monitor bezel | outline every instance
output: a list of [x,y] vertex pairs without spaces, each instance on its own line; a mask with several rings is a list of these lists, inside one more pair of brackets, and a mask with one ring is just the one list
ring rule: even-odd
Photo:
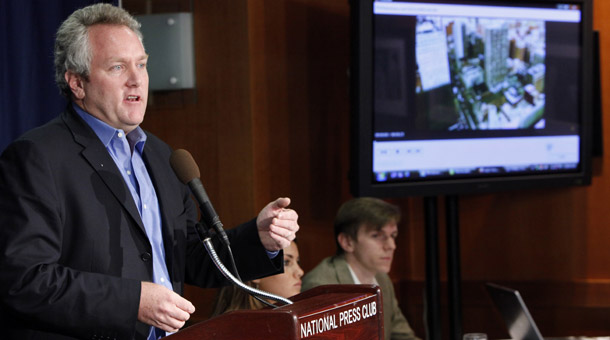
[[[392,182],[376,183],[372,182],[373,166],[373,131],[372,127],[373,103],[373,6],[374,0],[361,0],[352,2],[350,19],[351,31],[350,100],[351,119],[350,156],[350,189],[354,196],[392,197],[450,195],[495,192],[509,190],[587,185],[591,183],[592,133],[592,65],[593,57],[592,0],[557,1],[553,0],[513,0],[511,4],[576,4],[581,6],[582,16],[582,36],[581,85],[582,93],[580,106],[581,112],[579,119],[580,129],[580,165],[578,171],[566,173],[539,173],[509,176],[464,178],[435,179],[406,182]],[[446,0],[442,3],[455,4],[474,3],[468,0]]]

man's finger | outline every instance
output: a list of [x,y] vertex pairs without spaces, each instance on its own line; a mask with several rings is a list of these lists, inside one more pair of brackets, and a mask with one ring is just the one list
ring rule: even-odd
[[276,217],[279,219],[286,220],[296,221],[298,219],[298,215],[295,210],[290,209],[286,209],[282,208],[282,210],[278,213]]
[[294,233],[298,231],[299,230],[299,226],[296,222],[296,220],[292,219],[274,218],[271,223],[270,228],[274,226],[288,230],[290,232]]
[[290,242],[293,238],[294,239],[296,231],[298,230],[298,225],[297,227],[291,226],[283,226],[275,224],[270,225],[270,232],[286,239]]
[[158,319],[158,323],[157,327],[167,332],[175,332],[184,326],[185,322],[190,318],[190,314],[176,307],[172,309],[174,310],[169,311]]
[[174,319],[181,322],[186,322],[190,317],[190,313],[187,312],[179,308],[176,308],[168,314],[169,318]]
[[175,303],[178,308],[185,312],[189,314],[191,314],[195,312],[195,308],[193,304],[189,301],[176,294],[177,299],[176,299]]
[[287,207],[291,203],[290,198],[284,197],[280,197],[274,201],[273,206],[274,209],[281,209]]

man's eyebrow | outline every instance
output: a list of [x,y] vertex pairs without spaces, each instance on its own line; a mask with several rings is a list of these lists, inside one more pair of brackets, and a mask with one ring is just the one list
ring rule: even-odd
[[[124,62],[128,60],[130,58],[120,57],[113,57],[107,60],[111,63],[114,62]],[[149,57],[149,55],[148,54],[144,54],[134,59],[139,61],[148,59]]]

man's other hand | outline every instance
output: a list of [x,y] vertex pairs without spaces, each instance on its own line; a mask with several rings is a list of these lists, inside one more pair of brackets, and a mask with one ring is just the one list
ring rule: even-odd
[[150,282],[142,282],[141,287],[141,294],[138,315],[138,320],[142,322],[158,328],[168,332],[176,332],[183,326],[195,309],[192,303],[174,292],[161,285]]

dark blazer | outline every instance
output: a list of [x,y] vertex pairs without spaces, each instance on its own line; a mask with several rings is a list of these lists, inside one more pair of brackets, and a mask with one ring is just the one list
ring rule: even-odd
[[[144,339],[150,327],[137,321],[141,281],[152,281],[151,247],[134,201],[113,160],[95,133],[74,111],[70,104],[68,109],[54,120],[27,133],[7,147],[0,158],[0,339]],[[159,199],[167,267],[175,292],[182,294],[184,282],[204,287],[220,286],[227,283],[213,265],[193,228],[198,211],[186,186],[179,182],[168,163],[172,149],[152,134],[148,134],[143,156]],[[259,238],[254,220],[228,231],[242,280],[247,280],[277,273],[282,269],[282,255],[270,260]],[[226,252],[216,243],[221,257],[226,258]]]

